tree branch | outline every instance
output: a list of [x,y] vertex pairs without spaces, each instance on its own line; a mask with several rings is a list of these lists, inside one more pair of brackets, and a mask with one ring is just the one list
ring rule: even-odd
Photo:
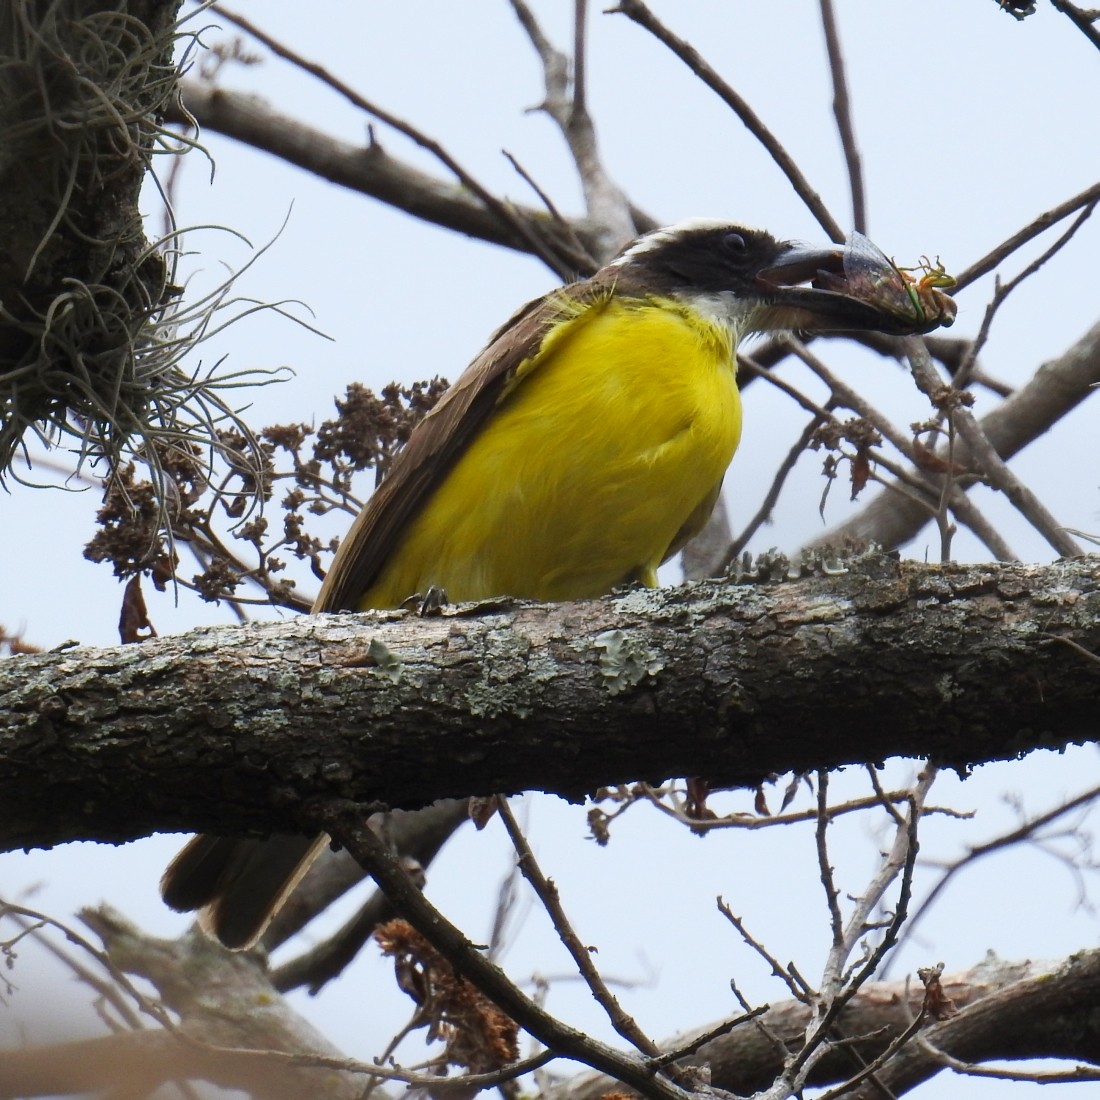
[[399,612],[310,617],[286,623],[210,629],[133,646],[24,655],[0,662],[0,841],[7,849],[80,839],[125,840],[156,830],[284,832],[300,827],[313,802],[338,795],[365,805],[417,806],[442,797],[537,789],[576,799],[602,785],[670,776],[705,775],[712,785],[754,784],[769,774],[904,756],[929,756],[956,767],[1094,739],[1100,677],[1055,636],[1095,652],[1100,646],[1100,570],[1094,557],[1045,566],[924,566],[872,555],[848,563],[848,574],[768,586],[713,583],[656,591],[637,590],[590,603],[534,605],[492,600],[427,619]]
[[[1100,324],[1096,324],[1061,356],[1042,365],[1029,382],[980,420],[981,431],[1000,457],[1007,460],[1048,430],[1071,410],[1095,392],[1095,387],[1100,381]],[[888,547],[900,546],[917,535],[931,518],[923,506],[887,489],[876,497],[857,515],[815,541],[816,545],[836,544],[848,539],[877,542]],[[966,445],[958,444],[954,460],[963,466],[969,461]]]
[[[1082,554],[1082,548],[1065,530],[1030,489],[1018,478],[1001,457],[967,407],[960,404],[949,411],[955,427],[971,458],[991,487],[1004,493],[1017,509],[1061,556]],[[935,370],[925,348],[919,339],[909,338],[905,344],[913,376],[918,386],[935,406],[939,401],[939,392],[945,388],[941,377]]]
[[790,154],[749,105],[703,58],[693,46],[670,31],[641,0],[623,0],[609,12],[623,14],[656,37],[723,101],[727,104],[770,155],[809,210],[832,240],[844,241],[845,233],[826,207],[817,190],[812,187]]
[[363,824],[355,807],[327,805],[317,814],[317,825],[340,840],[376,881],[400,915],[404,917],[471,982],[522,1027],[556,1053],[604,1071],[652,1100],[687,1100],[691,1095],[666,1076],[667,1067],[659,1067],[636,1055],[623,1053],[558,1020],[525,994],[426,899],[382,840]]
[[823,28],[833,86],[833,109],[848,171],[853,213],[853,227],[864,234],[867,230],[867,211],[861,159],[856,139],[843,56],[832,0],[819,0]]
[[[422,171],[390,155],[377,140],[360,146],[344,142],[277,110],[261,98],[188,80],[181,82],[183,105],[204,129],[215,131],[285,160],[330,181],[368,195],[427,222],[528,254],[534,251],[529,238],[498,217],[461,184]],[[541,209],[512,202],[508,203],[525,226],[536,225],[554,252],[575,255],[574,233],[594,255],[599,255],[601,231],[583,219],[572,221],[567,232]],[[169,120],[181,124],[188,122],[185,113],[177,112]]]
[[[1100,1000],[1100,951],[1081,952],[1059,963],[1030,962],[1014,964],[990,958],[966,972],[943,978],[944,993],[963,1011],[949,1020],[923,1028],[921,1033],[940,1049],[974,1062],[1045,1057],[1100,1062],[1100,1029],[1095,1022],[1095,1006]],[[783,1068],[784,1055],[799,1049],[813,1008],[794,999],[773,1005],[756,1021],[709,1042],[681,1065],[709,1065],[712,1087],[748,1096],[769,1087]],[[900,981],[869,983],[841,1011],[836,1030],[854,1041],[836,1045],[815,1065],[808,1084],[819,1086],[847,1079],[859,1065],[872,1061],[903,1031],[920,1011],[924,990],[918,985]],[[935,1054],[915,1042],[908,1044],[854,1094],[860,1100],[881,1100],[883,1083],[898,1097],[944,1068]],[[547,1100],[595,1100],[609,1089],[608,1078],[588,1074],[551,1093]],[[662,1045],[673,1048],[685,1044],[684,1035]]]
[[[88,915],[102,931],[118,964],[139,973],[153,974],[167,999],[184,1015],[188,1037],[148,1030],[0,1052],[0,1099],[125,1087],[140,1095],[166,1080],[199,1079],[250,1089],[273,1100],[297,1098],[322,1085],[334,1096],[359,1096],[369,1073],[402,1079],[401,1072],[344,1059],[290,1012],[268,983],[262,968],[250,956],[227,953],[202,936],[189,935],[176,943],[143,938],[116,915],[101,910]],[[945,994],[963,1011],[945,1022],[924,1028],[921,1034],[938,1049],[973,1063],[1005,1058],[1061,1058],[1100,1063],[1100,1034],[1094,1009],[1100,998],[1100,951],[1080,952],[1059,963],[1007,963],[989,958],[971,970],[942,979]],[[786,1051],[799,1049],[812,1009],[796,1000],[781,1002],[729,1031],[729,1024],[701,1028],[661,1044],[668,1051],[694,1049],[695,1037],[722,1031],[677,1064],[709,1067],[712,1087],[746,1095],[768,1087],[782,1070]],[[815,1065],[810,1084],[821,1085],[846,1079],[859,1060],[871,1061],[903,1032],[920,1008],[923,991],[903,981],[869,983],[843,1008],[837,1029],[854,1040],[835,1046]],[[912,1042],[875,1074],[898,1096],[940,1071],[943,1062],[928,1048]],[[586,1073],[555,1088],[547,1100],[594,1100],[609,1090],[609,1077]],[[211,988],[225,986],[229,1005],[241,1005],[238,1017],[203,1009],[216,1001]],[[859,1097],[882,1097],[873,1081]]]
[[586,91],[586,2],[575,0],[573,73],[571,81],[569,59],[552,45],[524,0],[511,0],[514,12],[540,58],[544,70],[545,97],[541,107],[558,126],[567,144],[581,183],[590,222],[601,227],[601,246],[596,256],[605,261],[640,231],[632,216],[631,205],[625,193],[611,178],[600,156],[594,122],[589,112]]

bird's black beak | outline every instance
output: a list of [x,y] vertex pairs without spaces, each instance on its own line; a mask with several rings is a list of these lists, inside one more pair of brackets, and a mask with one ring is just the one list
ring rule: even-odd
[[832,245],[822,248],[796,243],[787,244],[775,262],[757,274],[756,287],[767,313],[767,328],[815,331],[878,331],[899,335],[921,334],[954,323],[957,305],[941,288],[953,286],[955,281],[938,266],[923,260],[917,276],[900,269],[862,234],[852,233],[844,246]]

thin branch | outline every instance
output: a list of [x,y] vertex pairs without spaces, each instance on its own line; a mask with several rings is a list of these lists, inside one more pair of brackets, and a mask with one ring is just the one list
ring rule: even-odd
[[[790,337],[785,337],[788,347],[829,386],[835,403],[849,408],[866,419],[910,461],[917,466],[916,456],[909,440],[894,428],[890,421],[830,371],[802,342]],[[990,551],[998,561],[1018,560],[1012,549],[964,492],[955,486],[950,497],[952,512]],[[888,470],[898,481],[888,487],[893,492],[900,492],[921,505],[930,517],[936,517],[938,509],[937,500],[943,491],[941,482],[923,470],[914,475],[888,463],[882,455],[875,453],[874,461]],[[747,367],[763,374],[770,383],[785,392],[816,416],[824,416],[827,422],[835,423],[835,418],[770,371],[761,371],[752,360],[741,357]],[[827,535],[823,540],[815,540],[815,544],[827,543],[836,539]],[[902,485],[908,485],[913,492],[905,495]],[[731,556],[726,566],[735,559]]]
[[1008,238],[984,256],[956,275],[956,288],[960,290],[982,276],[992,271],[1010,254],[1057,222],[1082,208],[1100,200],[1100,183],[1096,183],[1062,203],[1039,215],[1027,225]]
[[[0,918],[6,917],[23,929],[23,934],[32,934],[41,948],[52,955],[71,971],[76,978],[95,992],[99,1004],[110,1004],[122,1022],[131,1030],[140,1030],[144,1026],[139,1016],[135,1013],[127,1002],[122,988],[99,977],[75,955],[54,942],[51,937],[43,934],[43,927],[52,927],[63,931],[66,940],[82,948],[86,947],[86,942],[77,934],[72,933],[68,926],[52,921],[44,914],[29,910],[19,913],[7,907],[6,903],[0,902]],[[3,940],[4,949],[10,948],[11,940]]]
[[[669,805],[662,800],[659,791],[645,784],[638,784],[646,800],[658,810],[697,833],[726,829],[738,829],[752,831],[817,821],[819,813],[817,806],[797,811],[786,811],[767,816],[745,813],[738,813],[702,820],[686,813],[675,805]],[[911,795],[910,790],[886,792],[877,781],[873,767],[868,765],[875,791],[874,795],[829,806],[830,817],[835,818],[880,807],[892,807],[894,803],[908,802]],[[973,811],[959,811],[946,807],[925,807],[923,816],[940,815],[969,820],[974,816]],[[890,809],[891,814],[897,822],[902,819],[896,809]]]
[[814,355],[802,341],[794,337],[789,337],[790,346],[796,356],[829,387],[832,403],[851,410],[874,427],[876,431],[891,443],[900,454],[911,462],[915,461],[911,442],[886,416],[881,413],[856,391],[845,383],[830,370],[821,359]]
[[861,160],[856,139],[846,78],[845,67],[832,0],[819,0],[823,27],[833,86],[833,109],[848,171],[853,213],[853,224],[855,229],[863,234],[867,232],[867,212]]
[[549,916],[560,939],[567,950],[597,1003],[603,1008],[615,1030],[647,1057],[654,1058],[661,1056],[661,1050],[640,1028],[632,1017],[622,1007],[615,996],[607,987],[592,960],[590,949],[581,942],[566,914],[555,884],[542,873],[533,852],[505,798],[497,798],[497,810],[517,854],[520,871],[536,893]]
[[796,192],[831,239],[838,242],[845,240],[845,233],[829,212],[819,194],[810,184],[786,149],[741,96],[721,78],[692,45],[674,34],[639,0],[623,0],[609,12],[623,14],[656,37],[661,42],[730,107],[763,146],[787,178]]
[[756,1020],[771,1009],[771,1005],[765,1004],[752,1008],[747,1007],[741,1015],[721,1022],[697,1035],[689,1041],[683,1043],[661,1054],[655,1061],[662,1064],[673,1063],[694,1053],[709,1042],[727,1036],[737,1028],[749,1022]]
[[536,194],[562,232],[563,240],[555,245],[556,251],[569,261],[577,273],[590,274],[600,266],[600,260],[581,240],[572,224],[560,211],[551,198],[516,158],[506,150],[501,151],[518,174]]
[[1100,1068],[1080,1064],[1069,1070],[1030,1071],[981,1066],[951,1056],[932,1043],[927,1037],[922,1036],[917,1040],[930,1056],[959,1075],[1017,1082],[1028,1082],[1036,1084],[1052,1084],[1075,1083],[1085,1081],[1100,1081]]
[[454,174],[464,187],[468,188],[501,223],[509,227],[529,243],[533,252],[561,277],[568,279],[572,274],[552,251],[549,245],[511,205],[498,199],[474,177],[437,141],[402,119],[367,99],[321,65],[303,57],[271,36],[243,16],[232,12],[220,4],[214,4],[211,9],[249,34],[278,56],[317,78],[356,107],[401,133],[429,152]]
[[[969,848],[965,856],[954,862],[948,867],[912,914],[905,931],[905,939],[911,938],[916,928],[949,885],[958,875],[984,857],[1001,852],[1013,845],[1033,838],[1039,830],[1069,813],[1100,799],[1100,786],[1089,789],[1046,812],[1023,822],[1020,826],[991,840]],[[880,977],[885,977],[885,967]]]
[[926,764],[909,799],[908,816],[896,823],[894,844],[873,879],[857,902],[845,930],[845,948],[850,956],[871,926],[870,915],[877,908],[890,885],[900,877],[897,903],[882,938],[871,953],[860,961],[839,999],[842,1006],[876,973],[885,957],[897,943],[908,916],[908,905],[912,895],[912,883],[918,851],[917,831],[924,814],[924,806],[937,774],[936,767]]
[[828,793],[829,773],[822,768],[818,773],[817,813],[815,837],[820,879],[824,888],[829,915],[829,921],[834,952],[844,943],[843,923],[838,901],[839,895],[834,876],[834,870],[829,861],[827,833],[831,820],[827,797]]
[[[1040,366],[1028,383],[981,419],[981,428],[1003,459],[1011,458],[1087,398],[1093,396],[1100,381],[1100,324],[1096,324],[1059,357]],[[886,546],[897,546],[916,536],[928,521],[928,512],[911,502],[884,492],[875,498],[856,516],[828,532],[814,543],[827,544],[848,539],[877,541]]]
[[582,1062],[617,1079],[651,1100],[689,1100],[690,1095],[637,1057],[620,1052],[559,1021],[523,993],[423,896],[383,840],[363,825],[361,806],[330,803],[316,811],[314,823],[339,841],[374,878],[398,912],[461,972],[516,1022],[556,1054]]
[[1057,10],[1068,17],[1074,25],[1096,48],[1100,51],[1100,32],[1095,25],[1097,14],[1093,11],[1088,11],[1067,0],[1051,0],[1052,6]]
[[0,917],[13,916],[22,918],[38,924],[53,927],[102,966],[119,988],[131,998],[141,1013],[150,1017],[159,1025],[174,1034],[180,1035],[176,1024],[160,1002],[148,997],[139,990],[113,961],[107,952],[96,948],[88,939],[66,924],[38,911],[9,903],[0,899]]
[[[1016,556],[1007,542],[985,517],[970,498],[955,482],[951,453],[943,477],[937,477],[930,471],[922,469],[912,442],[897,430],[890,421],[854,390],[834,375],[802,342],[790,336],[790,345],[797,355],[830,389],[834,402],[850,409],[869,422],[916,468],[914,477],[906,472],[900,477],[910,488],[915,489],[942,531],[947,527],[947,508],[987,547],[998,561],[1016,560]],[[895,477],[899,477],[899,472],[891,470]],[[881,458],[875,458],[882,465]]]
[[[1076,642],[1060,635],[1052,635],[1050,639],[1066,646],[1080,655],[1093,665],[1100,664],[1100,656]],[[1084,536],[1090,541],[1096,541],[1088,536]],[[1081,534],[1083,533],[1070,530],[1072,533]]]
[[[895,825],[899,827],[903,825],[903,818],[896,808],[894,803],[901,800],[896,793],[887,794],[881,784],[878,766],[868,764],[865,768],[874,790],[877,803],[884,808],[894,821]],[[929,810],[925,807],[924,814],[928,814]]]
[[[808,1031],[806,1042],[785,1072],[789,1080],[801,1082],[824,1050],[823,1044],[833,1031],[842,1010],[869,980],[895,945],[906,920],[918,847],[916,834],[923,807],[936,775],[935,768],[925,767],[912,794],[907,817],[896,825],[893,844],[878,871],[854,905],[852,913],[837,936],[838,909],[832,903],[834,939],[823,973],[823,1011]],[[887,889],[900,876],[898,898],[893,914],[879,943],[859,961],[853,970],[846,970],[847,961],[871,927],[870,914],[880,903]],[[836,889],[821,827],[818,844],[823,881],[831,898]]]
[[[724,573],[740,555],[760,527],[769,520],[787,479],[818,429],[828,419],[819,413],[815,413],[794,443],[777,469],[770,486],[759,508],[740,533],[731,543],[719,572]],[[825,409],[831,413],[834,402],[830,400]]]
[[[339,185],[367,195],[429,223],[500,246],[527,253],[533,252],[529,239],[501,220],[461,185],[423,171],[389,154],[376,140],[367,146],[345,142],[278,110],[257,96],[227,89],[212,88],[192,80],[180,82],[185,110],[195,115],[204,130],[215,131],[266,152]],[[511,204],[524,224],[538,223],[555,250],[568,242],[556,235],[556,223],[546,224],[542,210]],[[591,252],[598,238],[584,220],[575,220],[573,229]],[[183,123],[184,111],[172,112],[170,122]],[[591,262],[588,268],[577,266],[577,271],[586,275],[600,265]]]
[[978,334],[972,342],[961,364],[951,378],[958,389],[966,386],[973,373],[977,356],[987,341],[993,318],[1010,293],[1037,271],[1051,258],[1065,246],[1092,214],[1096,207],[1096,200],[1083,208],[1067,230],[1035,260],[1005,284],[996,279],[993,297],[987,306]]
[[745,944],[764,960],[770,968],[772,975],[782,981],[796,1000],[804,1004],[810,1004],[812,991],[793,968],[780,964],[777,958],[767,949],[765,945],[749,932],[743,919],[737,916],[720,895],[716,900],[718,909],[735,928]]
[[511,0],[512,8],[543,64],[545,98],[541,107],[559,127],[573,159],[584,194],[588,217],[600,235],[599,258],[602,263],[640,231],[626,194],[611,178],[600,156],[594,124],[588,110],[586,87],[586,29],[587,3],[583,0],[574,0],[574,39],[573,76],[570,82],[568,59],[552,45],[524,0]]
[[[873,1076],[886,1065],[890,1059],[917,1035],[925,1021],[923,1013],[915,1016],[910,1025],[892,1040],[886,1048],[872,1061],[863,1067],[849,1079],[820,1095],[816,1100],[838,1100],[846,1094],[850,1095],[850,1090],[863,1081]],[[891,1095],[884,1089],[885,1096]]]
[[[1082,548],[1005,463],[968,408],[958,404],[953,410],[956,428],[969,449],[972,459],[979,467],[992,487],[1003,492],[1018,510],[1061,556],[1069,557],[1083,554]],[[905,342],[914,378],[920,388],[934,403],[944,384],[933,367],[926,350],[918,338],[907,338]]]
[[372,1068],[371,1075],[379,1081],[390,1080],[404,1083],[415,1089],[434,1096],[438,1093],[444,1095],[449,1092],[460,1091],[465,1096],[515,1080],[543,1067],[556,1059],[554,1052],[545,1049],[498,1069],[482,1073],[464,1073],[445,1078],[435,1074],[420,1074],[399,1068],[392,1069],[383,1065]]

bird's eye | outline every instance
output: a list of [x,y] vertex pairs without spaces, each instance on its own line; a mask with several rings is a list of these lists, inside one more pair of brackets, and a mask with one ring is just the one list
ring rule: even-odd
[[733,231],[729,231],[723,234],[723,245],[726,250],[733,253],[739,253],[744,252],[747,246],[744,238],[740,233]]

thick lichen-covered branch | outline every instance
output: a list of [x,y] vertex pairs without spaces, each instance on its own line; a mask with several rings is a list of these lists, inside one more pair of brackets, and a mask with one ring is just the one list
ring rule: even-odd
[[1089,557],[1045,566],[924,566],[873,555],[846,573],[777,584],[713,583],[659,591],[634,591],[588,603],[533,606],[499,600],[425,619],[399,612],[313,617],[288,623],[209,630],[117,649],[82,649],[13,658],[0,664],[0,799],[6,808],[0,833],[7,848],[85,838],[124,840],[155,830],[288,831],[308,817],[310,803],[331,797],[408,807],[443,797],[538,789],[576,799],[605,784],[703,774],[715,785],[754,784],[769,774],[915,755],[959,767],[1095,738],[1100,689],[1093,653],[1100,649],[1100,565]]

